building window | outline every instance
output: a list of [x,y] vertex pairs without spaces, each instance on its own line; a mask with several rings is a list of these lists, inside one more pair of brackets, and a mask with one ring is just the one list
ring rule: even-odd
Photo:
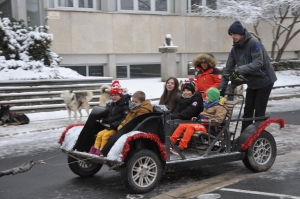
[[195,75],[196,78],[197,70],[192,64],[192,62],[188,62],[188,75]]
[[138,10],[143,11],[151,11],[151,4],[150,0],[139,0],[138,3]]
[[80,75],[85,76],[86,76],[87,73],[86,66],[63,66],[61,67],[69,68],[79,73]]
[[2,18],[8,18],[12,19],[12,11],[11,0],[1,0],[0,3],[0,12],[2,12],[2,14],[0,16]]
[[116,69],[117,74],[116,75],[117,78],[128,78],[129,74],[128,76],[128,67],[127,65],[125,66],[117,66]]
[[101,10],[101,0],[48,0],[48,7],[51,8],[59,9],[78,10]]
[[149,65],[130,65],[130,78],[134,78],[149,77],[160,77],[161,75],[161,65],[159,64],[151,64]]
[[93,4],[93,0],[79,0],[79,7],[82,8],[93,8],[94,7]]
[[149,64],[145,65],[123,65],[117,66],[116,70],[117,74],[116,77],[119,78],[137,78],[148,77],[146,78],[153,77],[161,77],[161,65],[159,64]]
[[88,72],[89,76],[97,76],[102,77],[104,76],[104,72],[103,68],[105,67],[101,66],[88,66]]
[[174,5],[174,0],[118,0],[117,3],[117,10],[120,11],[142,12],[166,12],[171,13],[169,12],[174,12],[174,8],[172,8]]
[[103,65],[99,65],[95,66],[63,66],[61,67],[69,68],[79,73],[80,75],[85,76],[98,76],[103,77],[104,75],[104,69]]
[[217,9],[217,5],[218,1],[221,1],[219,0],[187,0],[187,12],[190,13],[201,13],[202,11],[201,7],[199,10],[198,6],[207,6],[209,8],[213,9]]
[[41,24],[41,11],[40,9],[39,0],[26,0],[27,17],[27,21],[29,26],[40,26]]

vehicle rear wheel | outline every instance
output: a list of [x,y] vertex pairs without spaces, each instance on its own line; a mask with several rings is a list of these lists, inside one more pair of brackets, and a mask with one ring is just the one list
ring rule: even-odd
[[68,156],[68,163],[69,167],[73,173],[81,177],[90,177],[94,175],[102,168],[102,164],[95,163],[91,162],[78,161],[78,160],[70,156]]
[[245,158],[243,160],[244,165],[250,170],[255,172],[259,172],[268,170],[273,164],[276,158],[277,148],[276,143],[274,138],[269,132],[264,130],[260,135],[260,136],[255,139],[253,143],[247,150]]
[[149,150],[144,149],[136,152],[132,155],[129,158],[126,162],[125,166],[121,167],[121,179],[125,186],[130,192],[135,193],[144,193],[148,192],[152,190],[156,187],[162,176],[162,172],[163,168],[162,163],[158,155],[153,152]]

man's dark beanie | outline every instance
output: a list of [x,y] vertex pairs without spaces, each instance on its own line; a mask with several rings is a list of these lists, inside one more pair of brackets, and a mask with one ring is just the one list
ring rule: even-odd
[[239,21],[235,21],[229,28],[228,31],[229,36],[231,32],[232,33],[241,35],[244,35],[245,33],[244,34],[244,29],[242,25]]

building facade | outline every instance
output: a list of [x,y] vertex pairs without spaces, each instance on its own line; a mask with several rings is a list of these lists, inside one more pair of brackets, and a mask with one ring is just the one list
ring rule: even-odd
[[[225,63],[233,42],[227,33],[228,28],[235,19],[213,19],[193,13],[193,4],[204,5],[217,9],[219,0],[25,0],[0,0],[0,11],[2,11],[2,17],[10,17],[18,20],[23,19],[28,25],[46,25],[50,27],[49,33],[54,35],[52,50],[64,58],[60,66],[71,68],[86,76],[110,76],[114,78],[127,78],[160,77],[160,69],[161,55],[158,49],[164,44],[166,33],[171,35],[174,46],[179,46],[176,55],[176,65],[170,66],[170,70],[177,70],[177,77],[187,77],[193,75],[193,70],[190,70],[189,62],[199,53],[212,53],[220,63]],[[299,59],[298,54],[300,47],[297,42],[291,42],[283,55],[283,59]],[[262,40],[268,52],[271,48],[272,38],[268,38],[272,29],[267,24],[259,27],[264,28]],[[253,30],[251,26],[245,26],[249,32]],[[300,41],[299,34],[293,41]]]

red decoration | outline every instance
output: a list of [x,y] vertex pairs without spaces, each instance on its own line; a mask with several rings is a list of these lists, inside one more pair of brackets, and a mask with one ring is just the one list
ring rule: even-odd
[[124,161],[126,159],[127,155],[130,150],[130,147],[129,142],[133,140],[140,139],[146,139],[154,141],[157,145],[159,149],[162,160],[166,161],[167,159],[167,153],[166,153],[164,145],[161,142],[158,136],[154,134],[150,133],[148,133],[146,134],[141,132],[141,133],[133,135],[133,136],[128,137],[125,143],[124,148],[122,154],[122,161]]
[[264,129],[272,123],[276,123],[280,124],[280,128],[283,128],[284,126],[284,120],[281,118],[271,118],[273,119],[269,119],[260,124],[256,132],[249,137],[243,145],[242,143],[242,150],[245,151],[252,145],[254,141],[261,133]]
[[63,144],[62,143],[68,130],[76,126],[84,126],[84,124],[74,124],[67,126],[65,130],[63,132],[58,142],[59,144]]

